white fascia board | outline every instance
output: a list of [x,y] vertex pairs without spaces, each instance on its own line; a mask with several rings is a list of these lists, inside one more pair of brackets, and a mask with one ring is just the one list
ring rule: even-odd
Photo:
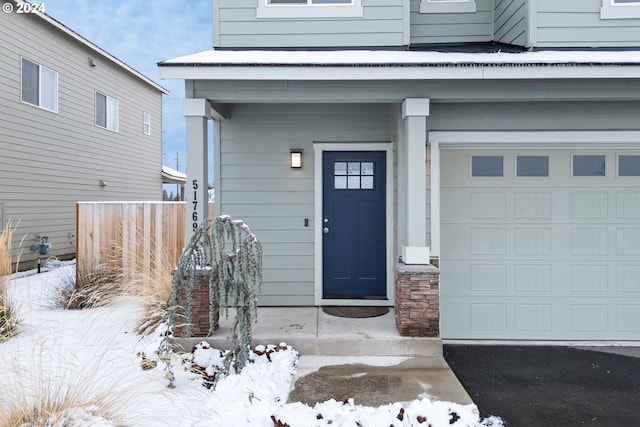
[[485,65],[392,66],[299,66],[208,66],[204,65],[192,66],[159,66],[160,79],[210,80],[299,81],[312,81],[316,80],[335,81],[404,80],[485,80],[546,79],[601,79],[640,78],[640,65],[533,65],[512,64],[499,66]]

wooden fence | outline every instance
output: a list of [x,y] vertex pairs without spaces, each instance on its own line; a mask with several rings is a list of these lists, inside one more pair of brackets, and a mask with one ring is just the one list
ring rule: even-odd
[[[107,266],[121,272],[125,278],[134,278],[136,273],[142,273],[147,277],[151,274],[161,274],[168,271],[167,266],[175,266],[185,245],[184,239],[185,213],[185,202],[79,202],[76,207],[77,271],[89,271],[98,266]],[[213,217],[213,203],[209,203],[209,216]]]

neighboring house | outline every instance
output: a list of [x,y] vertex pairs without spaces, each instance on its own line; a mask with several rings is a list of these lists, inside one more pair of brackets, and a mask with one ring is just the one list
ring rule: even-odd
[[[418,269],[430,260],[440,266],[440,336],[451,339],[634,340],[640,339],[640,30],[640,0],[213,0],[214,50],[160,62],[161,78],[185,79],[187,89],[184,110],[187,121],[187,186],[198,200],[205,199],[207,120],[214,120],[214,151],[217,212],[245,220],[264,243],[264,282],[259,302],[264,305],[394,305],[394,266],[399,258]],[[291,151],[302,152],[302,168],[289,166]],[[200,220],[205,213],[196,209],[187,221]]]
[[42,13],[18,14],[16,6],[13,13],[0,13],[0,225],[5,226],[9,220],[15,229],[13,245],[15,257],[20,253],[21,266],[29,266],[38,256],[30,251],[30,246],[41,242],[38,236],[47,237],[47,243],[51,244],[50,256],[71,256],[75,253],[76,201],[117,200],[162,200],[161,120],[162,96],[168,91],[54,19]]

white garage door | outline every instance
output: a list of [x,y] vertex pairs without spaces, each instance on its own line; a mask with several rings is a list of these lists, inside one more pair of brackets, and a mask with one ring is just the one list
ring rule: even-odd
[[640,153],[621,150],[584,151],[536,150],[489,150],[483,151],[441,150],[441,331],[443,339],[640,340]]

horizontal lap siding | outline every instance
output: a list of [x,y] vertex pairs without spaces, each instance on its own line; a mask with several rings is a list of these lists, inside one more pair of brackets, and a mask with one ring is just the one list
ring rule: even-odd
[[640,43],[640,19],[600,19],[601,0],[582,0],[578,1],[570,0],[559,1],[555,0],[538,0],[537,20],[537,47],[635,47]]
[[525,129],[534,130],[600,130],[604,129],[621,130],[638,130],[638,111],[640,111],[640,102],[536,102],[534,103],[497,103],[463,104],[448,104],[432,105],[430,115],[427,123],[430,131],[458,130],[462,131],[473,130],[484,131],[499,130],[512,131]]
[[[216,196],[220,214],[227,214],[246,222],[264,245],[264,281],[259,299],[261,305],[314,305],[314,157],[313,142],[364,142],[389,140],[389,105],[339,105],[279,104],[249,105],[237,104],[231,108],[231,120],[221,123],[220,162],[220,191]],[[303,169],[290,169],[290,148],[303,148]],[[309,218],[309,227],[304,226],[305,218]]]
[[[158,200],[161,196],[161,93],[91,50],[63,35],[35,16],[2,14],[0,20],[0,142],[0,201],[4,206],[4,220],[20,224],[13,236],[19,239],[13,244],[16,252],[22,248],[22,261],[35,259],[28,249],[37,234],[48,235],[54,256],[73,254],[75,250],[75,202],[83,200]],[[58,112],[55,113],[20,102],[20,80],[21,56],[58,72]],[[119,100],[119,133],[96,127],[94,114],[96,89]],[[152,135],[144,135],[142,131],[143,110],[149,112],[152,118]],[[88,57],[94,58],[96,67],[88,66]],[[100,180],[106,181],[108,186],[100,187]],[[18,241],[26,236],[21,248]]]
[[411,0],[411,44],[430,44],[476,42],[487,42],[492,40],[493,24],[493,0],[476,0],[477,8],[476,13],[420,13],[420,0]]
[[521,46],[527,45],[527,17],[528,11],[525,0],[496,0],[496,4],[494,14],[494,41]]
[[216,0],[214,4],[214,47],[219,48],[232,48],[325,47],[386,46],[403,46],[403,0],[362,0],[364,16],[355,18],[296,18],[284,19],[264,18],[258,19],[256,15],[259,0]]

